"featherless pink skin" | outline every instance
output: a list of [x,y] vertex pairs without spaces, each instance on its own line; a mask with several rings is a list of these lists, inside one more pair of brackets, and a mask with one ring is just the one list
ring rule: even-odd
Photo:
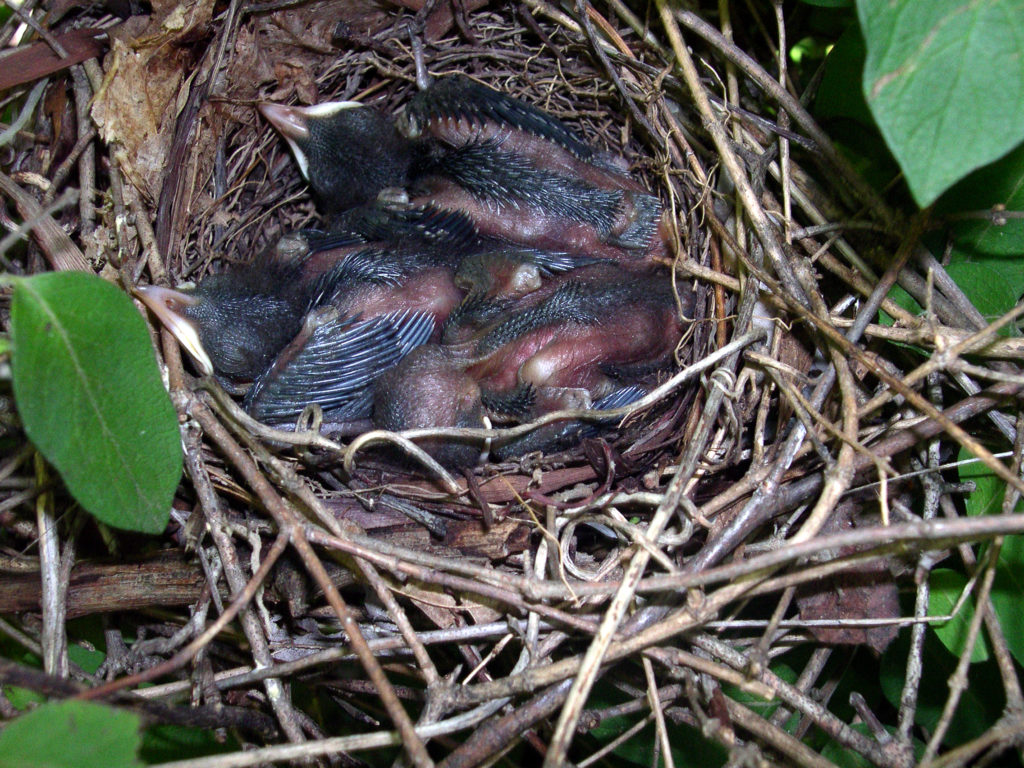
[[[412,351],[398,366],[384,373],[378,381],[374,389],[373,422],[380,428],[396,431],[419,428],[445,426],[471,428],[483,428],[486,424],[479,385],[465,371],[458,360],[453,359],[449,348],[437,345],[427,345]],[[445,466],[471,466],[480,458],[480,446],[472,442],[444,438],[421,441],[420,445]]]
[[661,203],[623,170],[626,162],[596,152],[555,118],[534,107],[459,76],[442,78],[411,100],[398,124],[370,108],[343,101],[307,107],[259,106],[263,114],[284,136],[325,212],[339,212],[382,195],[417,206],[428,204],[467,215],[482,235],[515,245],[620,261],[626,264],[647,263],[666,254],[666,231]]
[[[632,274],[610,264],[593,265],[559,276],[544,287],[507,305],[495,318],[475,307],[456,318],[446,331],[446,346],[417,349],[379,380],[375,391],[374,422],[384,428],[395,430],[425,427],[482,426],[485,414],[497,419],[527,420],[554,410],[585,408],[606,395],[647,378],[655,370],[668,365],[685,328],[665,275]],[[424,446],[442,461],[455,464],[477,456],[467,445],[448,452],[441,443]],[[692,309],[692,296],[682,296],[685,311]]]
[[[620,386],[606,371],[630,368],[640,370],[667,363],[684,330],[668,282],[663,275],[624,274],[621,269],[608,265],[596,265],[564,274],[522,300],[512,319],[501,320],[475,333],[467,345],[478,354],[467,370],[487,392],[506,393],[528,386],[539,392],[542,388],[587,390],[594,401]],[[688,296],[683,306],[693,304]]]
[[[660,202],[628,173],[628,163],[621,157],[597,152],[559,120],[527,103],[505,95],[460,75],[438,79],[430,88],[412,97],[399,119],[399,130],[411,138],[434,138],[446,146],[458,148],[484,144],[520,160],[532,168],[577,183],[582,200],[588,200],[586,190],[613,193],[618,211],[597,226],[591,221],[577,221],[554,207],[536,206],[531,217],[520,214],[524,203],[513,194],[503,201],[494,196],[482,198],[477,189],[460,184],[475,193],[469,201],[435,178],[424,182],[432,187],[421,198],[436,196],[436,202],[463,211],[473,210],[482,234],[505,238],[531,247],[585,253],[598,258],[623,259],[625,249],[631,258],[664,256],[667,231],[663,223]],[[530,183],[518,178],[514,169],[504,169],[510,191],[531,190]],[[477,207],[481,202],[493,208],[489,217]],[[569,227],[563,234],[558,226]]]

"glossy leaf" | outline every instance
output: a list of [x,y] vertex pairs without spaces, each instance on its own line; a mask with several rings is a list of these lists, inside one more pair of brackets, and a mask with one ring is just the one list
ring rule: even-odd
[[16,402],[28,436],[62,476],[69,491],[90,513],[112,526],[156,534],[166,526],[172,498],[181,476],[182,453],[176,414],[161,381],[144,321],[124,293],[96,276],[69,272],[43,274],[16,281],[11,310],[13,384]]
[[887,143],[899,161],[915,199],[921,207],[931,204],[942,192],[971,171],[1001,157],[1024,140],[1024,122],[1019,119],[1024,109],[1024,59],[1020,54],[1020,40],[1024,38],[1024,0],[929,0],[925,2],[894,2],[890,0],[858,0],[858,14],[867,47],[862,90]]

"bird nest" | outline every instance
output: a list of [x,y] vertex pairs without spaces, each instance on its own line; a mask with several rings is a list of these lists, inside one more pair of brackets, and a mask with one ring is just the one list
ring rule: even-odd
[[[159,673],[158,685],[137,691],[175,713],[189,696],[206,705],[197,721],[211,729],[230,725],[244,744],[306,743],[306,752],[254,752],[257,760],[404,748],[416,764],[486,765],[511,748],[527,763],[630,753],[607,734],[626,717],[649,753],[703,738],[712,760],[821,764],[799,736],[810,725],[879,766],[902,765],[886,743],[848,725],[853,718],[874,725],[868,706],[838,711],[811,695],[832,648],[885,650],[903,619],[896,591],[905,564],[886,553],[980,533],[919,528],[892,465],[938,460],[908,449],[970,413],[945,415],[902,379],[909,363],[900,347],[875,345],[887,330],[873,323],[895,269],[878,288],[866,252],[893,246],[893,220],[795,100],[752,60],[689,12],[644,18],[617,1],[606,14],[583,2],[572,12],[546,3],[354,2],[153,4],[152,13],[123,19],[54,7],[40,33],[78,58],[39,107],[27,107],[36,127],[3,158],[20,211],[24,196],[71,232],[77,258],[53,250],[42,237],[4,256],[8,271],[27,273],[82,264],[119,285],[176,284],[252,259],[286,233],[318,223],[315,207],[287,149],[253,107],[259,99],[301,104],[355,98],[394,112],[416,91],[415,49],[433,76],[461,72],[556,115],[597,147],[619,154],[665,205],[674,232],[663,278],[696,290],[694,315],[672,371],[612,429],[565,449],[452,473],[412,457],[399,463],[372,447],[400,436],[333,442],[306,428],[287,433],[255,424],[215,383],[194,378],[169,334],[154,337],[181,418],[187,471],[175,500],[171,529],[136,566],[154,577],[145,599],[116,586],[124,564],[97,561],[72,568],[66,600],[73,616],[104,610],[134,645],[107,656],[107,676]],[[241,594],[241,627],[188,647],[203,629],[210,606]],[[36,537],[33,521],[15,502],[4,506],[4,546],[20,550]],[[109,40],[81,34],[85,55],[70,51],[71,29],[111,29]],[[6,467],[31,483],[27,453],[14,450]],[[889,330],[890,338],[927,347],[939,336]],[[875,228],[843,230],[850,211],[866,211]],[[108,554],[101,539],[80,535],[79,555]],[[917,328],[906,311],[885,299],[890,316]],[[7,22],[8,33],[34,11],[31,5]],[[859,670],[878,670],[873,654],[861,654]],[[101,596],[84,591],[89,580],[109,585]],[[926,295],[923,271],[907,276]],[[907,409],[924,418],[911,432]],[[793,713],[802,732],[784,726]],[[62,195],[75,186],[77,206]]]

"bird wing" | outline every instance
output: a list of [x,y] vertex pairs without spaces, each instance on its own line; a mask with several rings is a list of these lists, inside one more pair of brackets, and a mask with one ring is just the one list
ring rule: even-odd
[[567,253],[536,250],[524,251],[524,260],[530,261],[540,268],[545,275],[558,274],[594,264],[601,263],[611,263],[611,260]]
[[381,373],[394,365],[414,348],[426,342],[434,328],[433,318],[427,314],[408,311],[396,312],[365,320],[358,317],[342,316],[335,307],[325,307],[310,313],[301,332],[281,353],[267,371],[256,380],[246,396],[244,404],[248,412],[260,421],[281,423],[294,420],[308,404],[317,403],[336,420],[359,419],[369,415],[373,384]]
[[428,90],[414,96],[406,108],[406,117],[418,125],[427,125],[433,121],[446,119],[463,120],[478,124],[489,121],[529,133],[557,144],[584,161],[589,161],[594,156],[594,150],[561,121],[533,106],[464,77],[452,76],[437,80]]

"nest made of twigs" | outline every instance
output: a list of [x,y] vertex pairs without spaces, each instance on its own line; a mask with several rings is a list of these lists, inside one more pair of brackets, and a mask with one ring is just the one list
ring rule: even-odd
[[[843,745],[881,766],[905,765],[882,741],[867,737],[809,695],[833,646],[887,647],[902,617],[896,586],[903,562],[879,549],[888,538],[924,550],[938,539],[990,535],[980,529],[876,528],[880,514],[908,517],[905,486],[849,493],[854,480],[886,476],[908,447],[948,426],[897,381],[916,363],[874,338],[937,346],[937,336],[876,328],[866,340],[848,330],[858,313],[873,320],[880,304],[868,252],[896,248],[896,219],[853,173],[794,97],[692,13],[665,11],[650,19],[615,1],[606,13],[581,1],[570,11],[546,4],[354,2],[156,4],[115,19],[104,5],[75,10],[56,3],[45,18],[31,3],[3,28],[12,35],[18,18],[31,18],[41,34],[81,64],[59,66],[45,97],[16,82],[10,101],[35,120],[4,150],[5,198],[64,224],[70,243],[38,233],[24,250],[1,254],[12,273],[87,267],[128,289],[140,282],[177,284],[250,259],[288,232],[318,223],[315,207],[285,146],[253,109],[258,100],[299,103],[358,98],[394,112],[415,92],[414,45],[433,76],[462,72],[555,114],[600,148],[621,155],[668,209],[675,233],[664,279],[688,283],[698,291],[692,329],[678,349],[679,371],[617,429],[564,451],[482,466],[455,477],[329,441],[311,432],[277,433],[253,424],[219,388],[192,377],[170,335],[153,333],[182,420],[187,469],[168,534],[137,567],[150,579],[141,605],[164,613],[139,614],[139,590],[124,587],[118,564],[86,564],[70,571],[67,601],[79,615],[104,610],[144,642],[108,659],[108,672],[158,670],[162,684],[143,693],[174,705],[191,691],[204,726],[235,728],[244,742],[312,741],[311,752],[347,762],[350,750],[405,748],[414,762],[442,757],[447,765],[484,765],[515,746],[529,760],[559,761],[615,747],[611,739],[584,735],[611,717],[648,710],[660,736],[691,726],[729,753],[730,765],[779,760],[818,766],[817,757],[773,717],[738,700],[735,690],[776,698]],[[201,631],[211,606],[244,595],[241,633],[228,631],[157,668]],[[0,513],[8,547],[39,535],[18,488]],[[774,675],[767,662],[802,644],[798,685]],[[23,449],[0,472],[33,482]],[[965,333],[971,324],[940,302],[938,320]],[[873,218],[871,227],[841,230],[850,210]],[[924,307],[928,283],[916,271],[905,276]],[[108,553],[100,537],[85,537],[79,552]],[[927,418],[912,428],[901,418],[907,402]],[[374,733],[389,716],[402,739]],[[277,560],[259,593],[254,573]],[[877,395],[882,409],[858,415],[858,407]],[[885,311],[909,324],[907,311],[888,301]],[[416,736],[409,715],[436,731]],[[36,605],[21,596],[0,612]],[[955,418],[982,412],[973,399]],[[7,432],[23,439],[12,415]]]

